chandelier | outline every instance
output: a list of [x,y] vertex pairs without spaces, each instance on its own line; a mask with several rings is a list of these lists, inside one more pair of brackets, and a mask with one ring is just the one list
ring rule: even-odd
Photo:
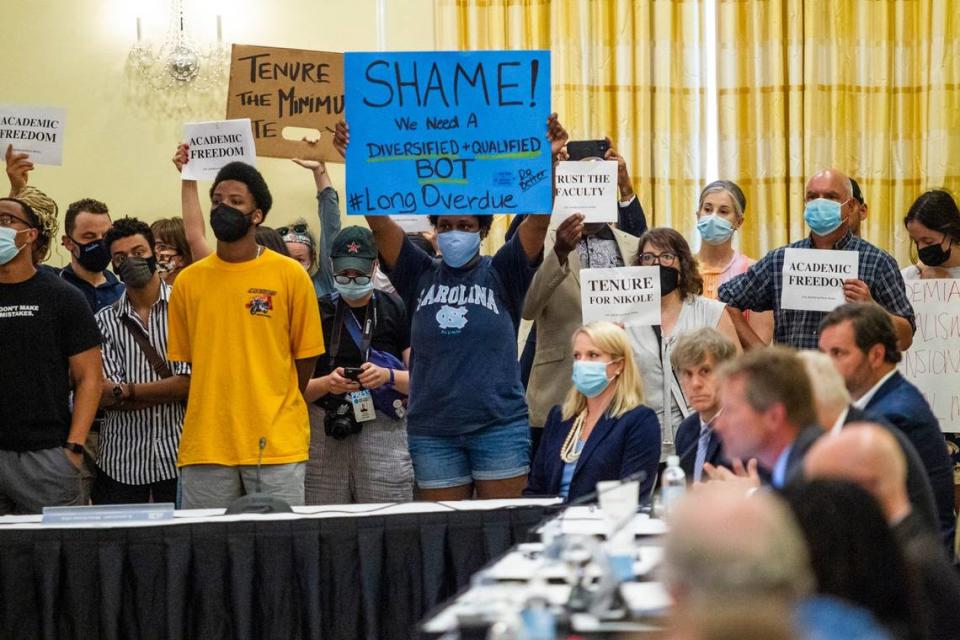
[[165,39],[157,45],[143,40],[140,17],[136,23],[137,38],[128,55],[127,68],[142,82],[154,91],[160,93],[193,89],[202,92],[209,92],[221,88],[225,82],[229,66],[229,47],[223,42],[221,17],[217,15],[217,39],[214,45],[201,46],[194,41],[185,27],[183,0],[172,0],[169,25]]

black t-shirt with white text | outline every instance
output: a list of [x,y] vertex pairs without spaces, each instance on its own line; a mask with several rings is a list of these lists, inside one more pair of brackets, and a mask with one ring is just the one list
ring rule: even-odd
[[101,338],[93,313],[83,295],[68,283],[44,270],[39,270],[25,282],[10,284],[0,283],[0,397],[0,450],[17,451],[32,451],[61,446],[69,434],[71,419],[69,401],[70,389],[69,358],[99,345]]

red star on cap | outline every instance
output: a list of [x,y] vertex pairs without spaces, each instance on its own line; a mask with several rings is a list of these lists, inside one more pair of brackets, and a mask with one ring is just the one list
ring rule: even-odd
[[348,253],[352,253],[354,254],[359,253],[359,248],[360,250],[359,244],[355,241],[348,244],[346,248]]

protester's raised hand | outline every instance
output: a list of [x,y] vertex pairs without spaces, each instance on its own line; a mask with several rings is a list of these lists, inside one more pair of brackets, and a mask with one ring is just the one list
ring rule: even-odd
[[562,265],[565,263],[569,254],[578,244],[582,236],[584,225],[584,218],[583,214],[577,213],[570,216],[563,221],[557,229],[556,238],[554,249]]
[[605,160],[617,161],[618,165],[618,189],[621,195],[621,199],[627,199],[624,197],[633,195],[633,191],[632,182],[627,167],[625,159],[614,149],[610,138],[606,137],[605,139],[609,147],[604,157]]
[[34,166],[27,153],[13,153],[12,143],[7,148],[5,155],[7,175],[11,186],[10,195],[15,196],[28,184],[28,172],[33,170]]
[[177,148],[176,152],[172,159],[172,161],[178,172],[182,172],[183,166],[189,162],[189,144],[185,143],[180,143]]
[[551,155],[555,158],[565,146],[569,139],[569,135],[560,122],[556,113],[552,113],[547,120],[547,137],[551,144]]
[[292,161],[300,166],[315,172],[324,173],[326,172],[325,162],[298,158],[293,158]]
[[346,150],[349,143],[349,127],[345,120],[341,120],[336,124],[333,143],[336,150],[345,158]]

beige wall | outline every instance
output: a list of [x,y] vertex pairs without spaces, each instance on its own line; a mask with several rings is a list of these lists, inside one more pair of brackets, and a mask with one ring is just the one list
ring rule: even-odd
[[[0,24],[0,102],[64,107],[68,110],[63,166],[37,166],[30,181],[56,199],[63,213],[70,202],[86,196],[106,201],[115,217],[128,214],[148,220],[179,214],[179,176],[170,162],[185,121],[221,119],[225,116],[225,85],[206,96],[191,96],[187,109],[173,109],[162,96],[150,95],[127,70],[127,54],[135,39],[136,16],[140,15],[144,38],[158,39],[166,33],[169,0],[3,0]],[[433,0],[184,0],[188,27],[198,39],[215,40],[215,15],[222,14],[224,39],[229,42],[335,51],[377,49],[377,10],[383,6],[385,46],[392,50],[434,49]],[[316,207],[311,173],[287,160],[260,158],[258,164],[273,192],[275,204],[267,223],[277,227],[301,215],[314,222]],[[343,192],[343,166],[338,164],[330,170],[336,189]],[[58,242],[50,263],[63,264],[68,256]]]

